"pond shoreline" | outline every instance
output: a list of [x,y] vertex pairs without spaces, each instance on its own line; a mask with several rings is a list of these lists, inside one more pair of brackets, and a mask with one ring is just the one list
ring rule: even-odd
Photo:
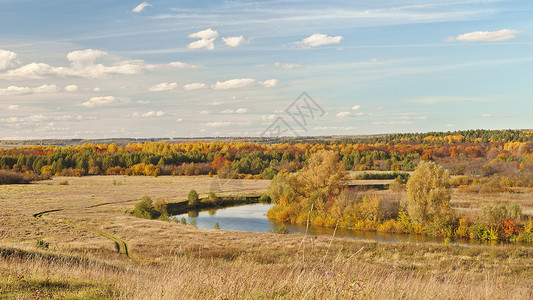
[[187,213],[189,211],[199,211],[211,209],[215,208],[216,209],[245,205],[261,203],[260,199],[261,197],[260,195],[236,196],[231,195],[229,196],[218,196],[216,202],[206,202],[207,198],[200,199],[200,203],[193,207],[188,204],[188,201],[176,202],[167,203],[167,210],[168,214],[173,216]]

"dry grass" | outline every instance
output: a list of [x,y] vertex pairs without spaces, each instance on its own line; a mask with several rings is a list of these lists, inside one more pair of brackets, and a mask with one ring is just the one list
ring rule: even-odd
[[[194,188],[204,195],[214,186],[222,187],[222,192],[261,192],[269,185],[268,181],[243,180],[220,184],[207,176],[191,177],[134,177],[109,176],[99,177],[66,178],[70,185],[59,185],[65,178],[28,185],[0,186],[0,298],[39,299],[36,291],[41,291],[43,298],[76,299],[290,299],[493,299],[525,299],[533,297],[533,248],[517,246],[453,246],[426,244],[381,243],[334,238],[330,247],[330,237],[308,237],[304,240],[299,235],[282,235],[198,229],[175,223],[138,219],[124,213],[145,195],[170,202],[184,200],[189,190]],[[131,258],[117,254],[113,241],[101,235],[95,229],[127,242]],[[35,250],[36,238],[43,238],[50,243],[49,250]],[[467,195],[454,195],[454,201],[478,201]],[[35,219],[33,213],[59,209]],[[383,191],[394,202],[402,196]],[[21,250],[14,255],[13,249]]]

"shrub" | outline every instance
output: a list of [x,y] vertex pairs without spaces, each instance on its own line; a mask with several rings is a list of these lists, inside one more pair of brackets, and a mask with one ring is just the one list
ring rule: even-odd
[[168,221],[170,220],[170,216],[169,216],[168,212],[164,211],[165,212],[162,212],[158,218],[158,220],[163,221]]
[[191,207],[197,207],[200,203],[199,195],[195,190],[191,190],[188,195],[187,200],[188,198],[188,205]]
[[388,189],[392,191],[397,192],[405,190],[405,184],[400,183],[395,180],[393,183],[389,184]]
[[503,204],[497,205],[489,205],[482,206],[479,216],[479,222],[487,226],[492,227],[498,227],[503,225],[504,221],[508,220],[512,220],[516,222],[520,221],[522,217],[522,209],[520,205],[516,204],[512,204],[508,206]]
[[3,170],[0,170],[0,185],[5,184],[26,184],[30,182],[31,181],[27,179],[21,174]]
[[516,243],[525,243],[529,244],[533,243],[533,234],[530,232],[519,231],[521,232],[517,233],[519,234],[512,237],[511,237],[510,241]]
[[461,218],[459,221],[459,225],[456,230],[455,232],[455,236],[462,238],[468,238],[469,236],[469,229],[468,220]]
[[484,180],[481,184],[479,191],[479,193],[497,193],[501,192],[510,191],[509,189],[502,187],[498,181],[494,180]]
[[401,226],[403,232],[409,233],[413,232],[413,226],[410,220],[408,215],[402,208],[399,212],[397,220],[399,225]]
[[380,224],[376,221],[368,219],[367,219],[356,222],[355,224],[354,224],[352,229],[356,230],[369,231],[376,231],[379,225]]
[[364,172],[358,174],[354,176],[355,179],[360,180],[388,180],[393,179],[398,182],[404,184],[406,183],[409,177],[409,173],[401,172],[394,172],[376,173],[372,173]]
[[474,180],[467,176],[462,175],[464,176],[458,176],[451,178],[450,183],[451,186],[453,187],[457,187],[461,186],[470,185],[473,181]]
[[283,224],[277,228],[275,233],[280,234],[288,234],[289,232],[288,228]]
[[36,241],[36,248],[41,249],[48,249],[49,247],[49,243],[43,239],[39,238]]
[[193,219],[189,224],[190,226],[197,227],[197,224],[195,220]]
[[488,236],[487,229],[483,224],[479,223],[474,223],[476,224],[471,225],[469,229],[470,233],[470,238],[475,239],[479,239],[484,240],[488,239]]
[[264,204],[268,204],[272,202],[271,201],[270,197],[266,194],[262,194],[259,198],[259,202]]
[[187,221],[185,217],[182,217],[180,221],[181,224],[186,225],[187,225]]
[[456,227],[455,220],[454,218],[448,215],[449,216],[436,216],[430,221],[424,224],[424,230],[426,234],[436,236],[446,237],[450,237],[454,234],[453,228]]
[[378,226],[377,230],[381,232],[401,233],[404,233],[403,228],[403,226],[397,221],[393,219],[391,219],[384,222],[380,225]]
[[509,219],[519,222],[522,220],[522,208],[519,204],[513,203],[511,203],[508,207],[508,213]]
[[140,218],[150,219],[154,219],[158,218],[161,214],[161,212],[157,211],[154,207],[153,203],[150,197],[146,196],[144,196],[141,200],[135,207],[133,211],[133,215]]
[[474,184],[470,185],[462,185],[458,186],[457,191],[457,192],[464,193],[479,193],[480,187],[482,187],[478,184]]
[[66,180],[65,180],[61,182],[60,181],[59,185],[69,185],[69,182]]
[[209,192],[208,197],[206,199],[202,200],[202,202],[210,204],[218,204],[219,200],[219,199],[214,192]]
[[167,211],[167,202],[163,199],[159,199],[155,201],[154,205],[154,209],[159,212],[162,213],[166,213]]
[[214,229],[219,230],[221,229],[219,222],[216,222],[214,226]]

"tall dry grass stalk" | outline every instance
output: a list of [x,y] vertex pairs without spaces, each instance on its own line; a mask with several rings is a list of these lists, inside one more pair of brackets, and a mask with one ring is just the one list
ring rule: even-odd
[[7,254],[0,257],[0,295],[18,295],[23,298],[34,294],[36,289],[47,290],[51,296],[60,298],[62,295],[116,299],[430,299],[530,299],[533,295],[530,278],[512,276],[505,270],[492,270],[481,272],[477,270],[444,272],[445,266],[440,270],[426,270],[412,266],[390,266],[377,260],[373,263],[358,259],[354,254],[345,259],[344,254],[324,260],[316,253],[309,253],[307,263],[290,257],[273,263],[265,263],[255,254],[242,255],[231,258],[210,257],[192,251],[169,258],[165,261],[138,263],[125,260],[111,263],[95,259],[77,259],[73,256],[53,256],[39,252],[35,255]]

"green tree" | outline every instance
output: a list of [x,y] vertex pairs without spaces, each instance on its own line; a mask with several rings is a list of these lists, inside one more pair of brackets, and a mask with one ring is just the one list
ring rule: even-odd
[[188,198],[188,205],[191,207],[197,207],[200,203],[199,195],[195,190],[191,190],[188,195],[187,200]]
[[445,216],[451,212],[449,203],[451,198],[450,185],[450,177],[449,172],[433,162],[422,162],[418,166],[410,177],[406,186],[407,194],[406,207],[410,218],[413,222],[420,223],[424,223],[438,217]]
[[141,200],[135,207],[133,214],[137,217],[149,219],[154,219],[158,218],[161,214],[162,213],[156,210],[150,197],[146,196],[144,196]]

